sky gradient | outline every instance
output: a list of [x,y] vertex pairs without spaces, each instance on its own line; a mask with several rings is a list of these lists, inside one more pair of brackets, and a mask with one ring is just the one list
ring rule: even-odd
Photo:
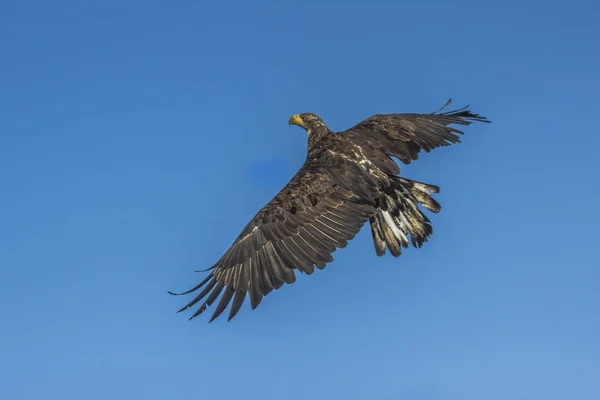
[[[0,4],[0,240],[0,399],[177,399],[216,398],[275,399],[552,400],[600,398],[600,249],[597,242],[600,198],[598,147],[600,5],[592,1],[556,2],[508,1],[486,4],[461,0],[407,2],[387,1],[200,2],[106,1],[93,3],[70,1],[5,1]],[[318,113],[333,130],[345,129],[374,113],[433,112],[449,98],[494,121],[467,127],[463,143],[425,154],[401,173],[407,177],[440,186],[441,213],[433,216],[434,236],[422,249],[408,249],[400,258],[376,257],[369,230],[365,228],[327,268],[267,296],[254,312],[247,301],[232,323],[223,316],[208,326],[208,314],[188,322],[189,314],[173,313],[190,298],[168,296],[167,290],[186,290],[204,276],[192,271],[213,265],[252,217],[289,180],[305,159],[306,137],[300,129],[287,127],[289,115],[308,111]]]

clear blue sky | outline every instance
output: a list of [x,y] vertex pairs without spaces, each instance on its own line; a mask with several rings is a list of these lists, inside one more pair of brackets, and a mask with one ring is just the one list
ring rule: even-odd
[[[181,399],[186,398],[475,400],[600,398],[600,338],[599,161],[600,53],[598,49],[600,9],[597,2],[476,1],[337,1],[253,2],[231,1],[130,2],[10,1],[0,3],[0,282],[0,399]],[[247,304],[230,324],[223,317],[208,326],[207,315],[187,323],[188,315],[173,314],[188,298],[168,296],[167,290],[185,290],[204,276],[193,272],[215,262],[251,217],[284,185],[304,160],[306,141],[303,131],[286,126],[290,114],[308,111],[319,113],[334,131],[343,129],[374,113],[435,111],[449,97],[492,119],[494,124],[473,126],[460,145],[437,150],[402,171],[409,177],[441,186],[442,213],[433,216],[435,235],[423,249],[409,249],[401,258],[377,257],[367,228],[324,270],[269,295],[255,312]]]

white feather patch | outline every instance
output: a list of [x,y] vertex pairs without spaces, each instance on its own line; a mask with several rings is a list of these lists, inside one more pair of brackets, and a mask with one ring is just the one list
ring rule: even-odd
[[382,211],[382,213],[386,222],[390,227],[398,240],[403,241],[403,239],[406,240],[406,236],[400,231],[394,222],[391,215],[386,211]]

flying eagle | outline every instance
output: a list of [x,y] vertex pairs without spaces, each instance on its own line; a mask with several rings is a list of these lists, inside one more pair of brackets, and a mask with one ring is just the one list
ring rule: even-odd
[[439,192],[439,187],[399,177],[400,168],[391,157],[395,157],[405,164],[417,159],[421,150],[428,152],[440,146],[447,146],[460,141],[458,134],[464,133],[451,125],[469,125],[474,122],[490,122],[486,118],[468,111],[467,108],[441,113],[450,104],[450,100],[440,110],[430,114],[382,114],[371,116],[350,129],[335,133],[330,130],[320,117],[312,113],[296,114],[289,119],[289,124],[301,126],[307,132],[308,148],[306,160],[298,172],[280,192],[256,214],[221,258],[208,270],[210,274],[196,286],[180,295],[191,293],[202,289],[180,312],[202,302],[190,319],[200,315],[222,295],[209,322],[213,321],[231,304],[228,321],[237,315],[248,293],[254,310],[272,290],[295,282],[295,270],[309,275],[333,261],[332,253],[338,248],[343,248],[369,220],[376,254],[381,257],[388,249],[395,258],[401,255],[401,249],[409,246],[420,247],[432,233],[430,221],[419,208],[418,204],[435,213],[441,210],[440,204],[429,195]]

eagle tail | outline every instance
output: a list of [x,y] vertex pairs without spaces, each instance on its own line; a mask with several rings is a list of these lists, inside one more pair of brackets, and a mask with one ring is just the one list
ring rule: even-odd
[[387,247],[395,258],[400,256],[402,247],[407,248],[410,242],[415,247],[421,247],[423,243],[427,241],[433,230],[429,218],[419,209],[418,204],[435,213],[439,212],[441,208],[440,204],[431,197],[431,193],[439,193],[439,187],[395,176],[391,177],[392,184],[379,199],[379,212],[369,219],[377,256],[384,255]]

